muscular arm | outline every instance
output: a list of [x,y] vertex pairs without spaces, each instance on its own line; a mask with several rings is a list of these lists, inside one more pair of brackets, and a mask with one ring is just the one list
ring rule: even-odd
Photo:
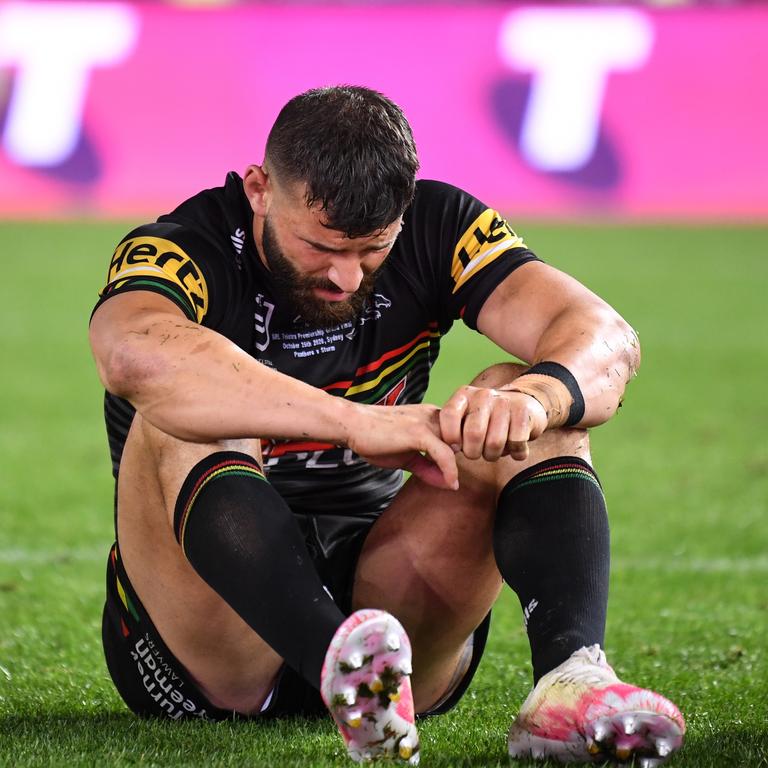
[[153,293],[137,291],[115,296],[102,304],[92,318],[89,337],[100,377],[107,390],[128,400],[152,425],[182,440],[205,442],[242,437],[311,438],[350,447],[379,466],[402,466],[422,476],[427,482],[448,487],[455,486],[457,474],[453,452],[438,437],[437,410],[424,406],[381,408],[349,402],[261,365],[224,336],[187,320],[171,301]]
[[[537,261],[523,265],[509,275],[487,299],[478,317],[478,329],[507,352],[531,364],[548,360],[565,366],[575,377],[584,398],[585,410],[578,427],[598,426],[611,418],[619,406],[627,383],[635,374],[640,362],[640,350],[636,333],[609,305],[575,280],[553,268]],[[507,453],[518,460],[528,456],[528,443],[548,428],[562,426],[573,399],[564,385],[548,376],[525,374],[508,386],[490,390],[468,386],[460,388],[441,409],[440,420],[444,441],[460,447],[467,457],[494,460]],[[529,394],[513,390],[518,387]]]
[[636,333],[615,310],[573,278],[545,264],[534,262],[517,269],[496,289],[486,302],[478,317],[478,329],[505,350],[528,362],[553,361],[565,366],[576,378],[585,401],[585,414],[579,426],[596,426],[610,419],[618,408],[628,382],[635,374],[640,364],[640,348]]

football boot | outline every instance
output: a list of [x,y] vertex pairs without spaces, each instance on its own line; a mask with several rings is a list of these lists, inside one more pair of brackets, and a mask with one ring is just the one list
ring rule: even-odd
[[381,610],[367,609],[355,612],[339,627],[327,651],[321,675],[321,694],[335,721],[346,744],[350,757],[357,762],[386,759],[417,765],[419,761],[419,745],[410,680],[411,668],[411,644],[401,624],[390,614]]
[[561,762],[598,762],[633,763],[640,768],[654,768],[662,763],[682,745],[685,729],[684,719],[675,705],[659,694],[621,682],[608,664],[599,644],[579,649],[559,666],[541,678],[524,703],[509,732],[508,741],[509,754],[515,758],[549,759]]

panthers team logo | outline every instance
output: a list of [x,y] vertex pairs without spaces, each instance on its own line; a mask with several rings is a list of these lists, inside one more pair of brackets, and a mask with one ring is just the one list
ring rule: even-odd
[[392,301],[382,294],[375,292],[366,302],[359,315],[355,324],[352,328],[346,335],[347,340],[352,340],[355,336],[359,327],[363,326],[366,322],[381,319],[383,309],[389,309],[392,305]]

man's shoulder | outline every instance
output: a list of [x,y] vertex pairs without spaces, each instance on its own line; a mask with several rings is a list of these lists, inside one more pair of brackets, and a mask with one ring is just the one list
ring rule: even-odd
[[470,216],[474,218],[477,214],[488,207],[470,193],[456,186],[442,181],[427,179],[419,179],[416,184],[416,191],[413,202],[406,214],[406,218],[415,221],[423,220],[441,227],[452,221],[458,225]]
[[247,282],[249,259],[249,240],[246,234],[251,227],[238,195],[243,195],[235,174],[230,174],[224,187],[205,190],[190,198],[168,214],[159,217],[157,221],[143,224],[133,229],[118,243],[111,261],[106,286],[102,293],[102,299],[130,290],[150,290],[170,296],[191,318],[213,325],[221,322]]
[[223,186],[204,189],[181,203],[169,213],[163,215],[158,218],[157,223],[177,224],[190,231],[195,231],[206,238],[225,236],[232,225],[245,226],[251,210],[246,208],[242,185],[242,180],[238,174],[229,172]]
[[430,179],[420,179],[416,181],[416,191],[414,201],[421,200],[432,202],[437,201],[451,202],[466,199],[473,199],[471,195],[462,189],[449,183],[438,180]]
[[227,204],[227,187],[232,184],[229,174],[223,186],[207,188],[199,191],[176,206],[172,211],[159,217],[158,222],[165,221],[183,223],[193,226],[203,226],[215,218],[216,214],[225,209]]
[[238,175],[230,172],[224,186],[203,190],[183,202],[169,213],[161,215],[155,222],[144,223],[128,232],[121,240],[118,249],[131,251],[138,248],[137,253],[172,251],[180,251],[193,260],[201,260],[207,264],[219,262],[240,266],[241,255],[247,242],[251,224],[248,213],[243,206],[241,180]]
[[211,270],[220,271],[230,259],[219,244],[205,236],[204,232],[193,226],[177,222],[164,220],[140,225],[126,234],[117,245],[113,256],[110,273],[111,277],[130,269],[131,274],[137,273],[137,268],[171,270],[184,274],[188,271],[210,273]]

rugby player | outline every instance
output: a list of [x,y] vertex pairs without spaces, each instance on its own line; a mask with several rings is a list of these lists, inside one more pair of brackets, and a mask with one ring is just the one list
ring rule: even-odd
[[[655,766],[681,745],[685,726],[678,709],[661,695],[620,682],[603,654],[609,570],[609,531],[603,492],[590,460],[587,429],[612,418],[641,359],[636,334],[614,310],[578,282],[537,259],[499,213],[454,186],[415,179],[418,163],[410,127],[398,106],[372,89],[345,86],[308,91],[289,101],[269,133],[263,162],[184,202],[171,213],[130,232],[116,248],[90,327],[91,344],[105,392],[105,415],[116,484],[116,541],[109,556],[103,638],[108,669],[123,700],[139,715],[179,719],[315,715],[330,710],[354,760],[393,758],[415,764],[420,754],[414,715],[439,715],[457,704],[480,663],[494,603],[505,581],[520,598],[531,648],[534,687],[508,733],[511,756],[576,761],[615,759]],[[443,334],[458,320],[493,340],[501,352],[530,364],[501,363],[479,373],[440,407],[421,403]]]

